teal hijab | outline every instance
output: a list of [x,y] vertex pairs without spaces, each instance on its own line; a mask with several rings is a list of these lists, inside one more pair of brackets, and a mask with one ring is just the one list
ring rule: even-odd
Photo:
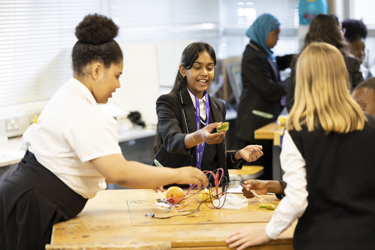
[[254,21],[254,22],[246,32],[246,36],[248,37],[259,45],[267,52],[269,56],[273,58],[273,52],[266,44],[267,39],[270,32],[280,27],[280,23],[277,18],[270,14],[266,13],[261,15]]

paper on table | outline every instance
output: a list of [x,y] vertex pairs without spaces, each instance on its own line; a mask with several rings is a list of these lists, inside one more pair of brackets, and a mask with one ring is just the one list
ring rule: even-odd
[[227,189],[227,193],[236,193],[241,194],[243,193],[242,190],[243,189],[241,185],[236,185],[238,186],[233,187],[228,190]]
[[115,118],[121,116],[126,116],[130,113],[129,112],[124,110],[114,103],[108,103],[106,104],[102,104],[98,105],[101,110],[110,115],[110,116]]

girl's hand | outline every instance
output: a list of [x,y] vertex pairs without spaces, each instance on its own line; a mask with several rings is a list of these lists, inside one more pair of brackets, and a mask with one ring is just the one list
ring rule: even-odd
[[272,239],[268,237],[266,233],[265,228],[259,227],[245,227],[245,228],[238,230],[234,232],[227,238],[226,242],[229,246],[229,248],[236,248],[237,246],[237,250],[240,250],[248,248],[248,247],[263,244],[268,242]]
[[178,171],[177,178],[179,179],[175,182],[178,184],[196,184],[199,190],[201,187],[205,187],[208,185],[208,181],[207,177],[202,171],[195,167],[180,167],[182,168],[177,168],[173,170]]
[[199,135],[200,142],[206,141],[205,142],[208,144],[216,144],[220,143],[224,140],[225,136],[225,132],[215,133],[211,134],[212,130],[216,128],[218,126],[222,124],[221,122],[219,123],[213,123],[208,125],[201,129],[197,131]]
[[247,198],[253,198],[254,196],[252,192],[249,190],[251,189],[257,193],[259,195],[265,194],[268,193],[268,183],[267,181],[257,180],[246,180],[248,181],[244,181],[243,191],[242,189],[243,195]]
[[263,155],[262,148],[262,146],[258,145],[249,145],[237,152],[240,154],[241,158],[243,158],[245,161],[250,162],[255,161]]
[[164,190],[163,186],[161,186],[153,189],[155,192],[156,194],[158,191],[158,190],[162,192],[164,192]]

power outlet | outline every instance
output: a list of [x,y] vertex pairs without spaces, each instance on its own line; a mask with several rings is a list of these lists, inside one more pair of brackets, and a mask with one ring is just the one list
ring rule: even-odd
[[19,130],[20,127],[19,120],[18,118],[13,118],[5,120],[5,131],[8,132],[15,131]]

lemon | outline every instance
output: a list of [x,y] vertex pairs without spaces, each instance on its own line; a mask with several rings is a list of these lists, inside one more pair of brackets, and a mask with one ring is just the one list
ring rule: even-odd
[[212,202],[210,201],[214,200],[214,196],[210,192],[208,189],[204,189],[200,194],[199,197],[201,201]]
[[287,117],[285,116],[280,116],[278,119],[279,125],[281,126],[285,126],[287,119]]

